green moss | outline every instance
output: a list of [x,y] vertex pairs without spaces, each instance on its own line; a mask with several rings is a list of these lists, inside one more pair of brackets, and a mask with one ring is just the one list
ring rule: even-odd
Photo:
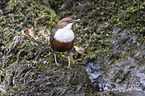
[[[2,8],[3,13],[0,17],[0,60],[1,80],[0,85],[5,86],[5,91],[15,94],[21,94],[28,91],[28,95],[37,93],[36,95],[42,92],[46,92],[47,95],[82,94],[87,94],[84,89],[87,87],[86,84],[90,84],[88,77],[80,66],[80,63],[75,60],[79,55],[81,59],[95,59],[99,60],[103,64],[110,67],[109,64],[114,64],[114,62],[121,62],[128,59],[130,57],[137,58],[140,65],[143,65],[143,59],[141,58],[144,54],[143,53],[142,48],[144,48],[143,43],[145,43],[144,39],[144,35],[145,27],[143,27],[144,23],[144,9],[145,3],[142,1],[138,2],[132,1],[98,1],[64,0],[60,1],[54,0],[37,0],[39,1],[31,0],[6,0],[6,2]],[[48,39],[50,30],[54,28],[57,21],[64,17],[71,17],[74,19],[81,19],[78,25],[73,28],[76,37],[74,46],[81,46],[85,49],[84,54],[79,54],[73,49],[72,51],[74,55],[74,61],[72,58],[72,71],[66,69],[65,66],[67,65],[66,54],[60,53],[58,59],[60,62],[63,61],[64,65],[63,67],[59,68],[54,64],[54,60],[52,51],[50,47],[49,38]],[[35,40],[27,35],[27,30],[24,28],[30,28],[33,26],[35,33],[39,38],[39,40]],[[94,91],[90,91],[86,91],[91,94]],[[80,84],[73,84],[78,81]],[[76,90],[80,90],[81,94]],[[135,57],[136,53],[139,55]],[[80,78],[83,82],[79,81]],[[70,83],[70,77],[72,80]],[[133,39],[136,37],[138,39]],[[32,89],[36,88],[37,90]]]

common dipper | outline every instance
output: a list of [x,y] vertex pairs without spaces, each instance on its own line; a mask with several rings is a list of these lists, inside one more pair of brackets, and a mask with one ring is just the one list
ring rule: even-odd
[[54,51],[55,63],[56,63],[58,67],[59,66],[61,65],[57,62],[56,57],[56,53],[55,51],[62,52],[63,52],[67,51],[69,55],[68,58],[68,67],[66,67],[71,69],[70,64],[70,59],[71,55],[70,54],[70,50],[71,50],[73,46],[74,40],[75,37],[73,32],[71,28],[72,28],[72,26],[75,22],[80,20],[81,19],[75,20],[72,19],[68,17],[66,18],[64,18],[59,21],[56,26],[54,30],[51,31],[50,42],[52,43],[50,43],[52,48]]

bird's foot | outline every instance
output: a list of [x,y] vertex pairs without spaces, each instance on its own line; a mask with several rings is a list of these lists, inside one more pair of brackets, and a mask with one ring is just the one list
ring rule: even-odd
[[71,67],[72,66],[68,65],[67,69],[71,69]]
[[61,64],[57,63],[55,64],[59,67],[61,67]]

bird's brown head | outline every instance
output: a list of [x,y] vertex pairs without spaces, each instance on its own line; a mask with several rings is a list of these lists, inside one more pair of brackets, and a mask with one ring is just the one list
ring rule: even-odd
[[73,20],[72,18],[66,17],[68,18],[64,18],[59,21],[56,26],[56,29],[59,29],[65,27],[67,24],[72,23],[78,20]]

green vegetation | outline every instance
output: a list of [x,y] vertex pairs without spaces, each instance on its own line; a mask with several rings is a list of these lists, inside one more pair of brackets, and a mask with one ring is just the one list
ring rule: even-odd
[[[145,31],[145,4],[144,0],[126,0],[122,1],[106,0],[59,0],[36,0],[2,0],[0,6],[0,96],[5,94],[10,95],[22,94],[20,95],[28,95],[32,94],[37,95],[69,95],[76,94],[82,96],[86,94],[97,94],[96,91],[98,88],[93,88],[91,82],[88,77],[86,73],[81,66],[82,62],[77,62],[75,59],[78,58],[83,60],[86,59],[96,59],[107,68],[111,71],[112,66],[117,63],[128,60],[128,58],[134,59],[138,62],[139,66],[143,66],[144,57]],[[65,67],[66,64],[59,69],[54,63],[53,53],[50,47],[49,36],[50,30],[52,30],[59,19],[63,18],[65,17],[71,17],[74,19],[81,19],[79,23],[73,28],[76,37],[75,42],[75,46],[80,46],[84,48],[84,54],[81,54],[72,49],[74,59],[72,61],[72,70],[67,70]],[[27,32],[26,28],[32,29],[32,26],[35,33],[40,39],[35,40],[31,37],[26,34]],[[66,63],[66,57],[65,53],[60,53],[59,58],[59,62]]]

